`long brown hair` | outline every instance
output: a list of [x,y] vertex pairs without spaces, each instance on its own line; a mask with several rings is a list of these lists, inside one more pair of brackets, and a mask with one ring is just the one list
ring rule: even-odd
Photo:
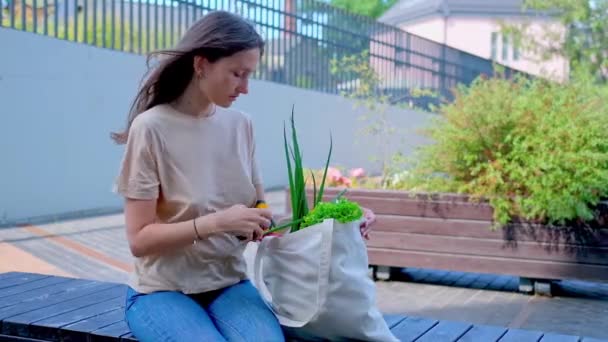
[[[263,53],[264,43],[262,38],[256,31],[253,25],[238,15],[223,11],[215,11],[207,14],[192,25],[183,36],[174,49],[157,51],[148,55],[147,62],[149,71],[131,106],[125,130],[121,132],[115,132],[111,134],[112,139],[119,144],[126,143],[130,126],[137,115],[157,105],[171,102],[177,99],[185,90],[192,79],[194,71],[193,64],[194,56],[202,56],[212,63],[222,58],[228,57],[242,51],[257,48]],[[157,67],[149,68],[151,57],[160,57]]]

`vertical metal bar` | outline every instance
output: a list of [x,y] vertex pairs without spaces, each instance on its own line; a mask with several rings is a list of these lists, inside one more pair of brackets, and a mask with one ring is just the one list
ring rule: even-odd
[[174,26],[174,12],[175,4],[173,3],[171,4],[170,13],[170,40],[171,46],[174,46],[175,41]]
[[146,30],[145,28],[146,34],[146,54],[150,52],[150,36],[151,38],[150,31],[150,7],[151,3],[147,0],[145,6],[146,10]]
[[98,5],[97,0],[93,0],[93,6],[92,21],[93,21],[92,28],[92,44],[93,46],[97,46],[97,29]]
[[32,10],[33,14],[33,32],[37,33],[37,0],[33,0],[33,6]]
[[15,8],[16,0],[11,0],[10,5],[10,24],[11,28],[15,28]]
[[[272,59],[270,57],[272,56],[270,51],[268,51],[270,46],[269,47],[268,42],[272,41],[267,33],[265,39],[267,43],[266,47],[264,48],[267,50],[264,55],[265,55],[265,71],[264,80],[269,80],[269,74],[270,76],[272,70],[271,63]],[[264,11],[265,13],[265,23],[268,25],[272,25],[269,20],[269,16],[270,12],[267,8]],[[272,29],[266,28],[266,32],[270,32],[275,31]],[[268,7],[267,1],[263,4],[267,7]]]
[[84,4],[83,9],[84,13],[83,20],[83,41],[87,44],[89,44],[89,38],[88,15],[89,10],[88,7],[88,0],[84,0]]
[[290,61],[291,79],[294,86],[298,84],[295,82],[298,75],[297,73],[299,66],[298,58],[300,53],[299,48],[296,48],[297,42],[298,37],[292,28],[296,25],[295,22],[296,19],[293,16],[293,8],[289,11],[290,21],[290,27],[288,28],[290,33],[290,43],[289,45]]
[[21,30],[25,31],[26,29],[26,0],[22,0],[22,6],[21,17],[21,21],[22,27],[21,25]]
[[[102,0],[102,43],[101,45],[104,49],[106,46],[106,30],[107,26],[106,23],[107,22],[106,17],[106,0]],[[109,0],[111,1],[113,0]]]
[[190,23],[194,23],[197,19],[197,17],[199,6],[196,2],[196,1],[193,0],[193,5],[192,3],[193,8],[192,13],[192,22]]
[[137,0],[138,2],[138,54],[142,54],[142,28],[142,0]]
[[69,28],[68,19],[68,12],[69,2],[66,0],[64,0],[64,4],[63,2],[64,8],[64,26],[63,39],[66,40],[68,39]]
[[116,33],[115,35],[116,28],[116,24],[115,20],[116,12],[115,6],[116,0],[109,0],[111,1],[110,8],[110,13],[111,39],[110,47],[113,51],[115,48],[115,41]]
[[120,23],[121,21],[120,28],[120,51],[124,51],[125,49],[125,5],[124,0],[120,0]]
[[275,13],[278,20],[276,24],[278,28],[277,47],[277,51],[276,55],[278,64],[276,69],[279,71],[280,79],[280,83],[286,83],[287,79],[287,75],[285,67],[285,49],[281,47],[284,45],[287,38],[285,31],[284,24],[284,12],[279,9],[281,8],[275,5],[274,4],[275,1],[282,1],[280,0],[273,0],[273,8],[279,8]]
[[74,31],[73,29],[74,35],[74,40],[72,41],[78,42],[78,0],[74,0],[74,10],[73,14],[74,20]]
[[16,25],[15,8],[16,4],[16,0],[11,0],[9,3],[9,26],[14,29]]
[[154,1],[154,49],[157,50],[159,49],[159,33],[158,24],[159,20],[158,13],[158,9],[159,5],[158,1]]
[[[3,27],[4,25],[4,19],[3,14],[4,16],[4,11],[3,2],[0,0],[0,27]],[[11,2],[8,2],[8,6],[10,6]],[[9,7],[9,11],[10,13],[10,9]]]
[[132,53],[135,51],[134,47],[135,43],[134,41],[135,37],[134,32],[134,13],[133,15],[134,10],[133,1],[136,1],[134,0],[129,0],[129,47],[128,51]]
[[58,4],[58,0],[54,0],[54,7],[53,5],[54,11],[54,35],[56,39],[58,36],[59,17]]
[[189,27],[190,15],[189,17],[190,7],[190,0],[185,0],[185,25],[184,29],[187,30]]
[[178,15],[177,20],[178,18],[178,27],[177,25],[178,31],[178,37],[181,38],[182,34],[182,8],[183,4],[180,2],[178,2],[178,8],[177,6]]
[[163,37],[162,44],[162,48],[165,49],[167,48],[167,31],[166,26],[167,22],[166,18],[167,14],[166,0],[162,0],[162,17],[163,15],[162,24],[162,33]]

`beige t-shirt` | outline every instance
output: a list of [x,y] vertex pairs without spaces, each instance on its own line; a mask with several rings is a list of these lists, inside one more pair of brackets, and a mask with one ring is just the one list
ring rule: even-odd
[[[236,204],[253,206],[257,200],[255,186],[262,183],[256,160],[252,122],[248,116],[238,111],[217,107],[215,113],[207,117],[195,117],[178,112],[168,105],[159,105],[141,114],[133,121],[120,170],[115,186],[116,191],[126,197],[137,199],[157,199],[157,220],[166,223],[183,221],[224,209]],[[175,290],[187,293],[199,293],[232,285],[246,278],[246,266],[243,254],[246,244],[230,234],[217,234],[179,250],[169,251],[160,255],[135,258],[135,266],[130,278],[129,285],[139,292],[146,293],[162,290]]]

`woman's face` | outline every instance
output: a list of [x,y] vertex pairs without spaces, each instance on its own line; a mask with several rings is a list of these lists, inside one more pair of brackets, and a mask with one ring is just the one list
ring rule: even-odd
[[260,58],[260,50],[257,48],[242,51],[231,56],[220,59],[213,63],[209,63],[205,58],[196,58],[195,61],[195,70],[199,70],[203,73],[200,79],[199,86],[203,94],[212,102],[221,107],[229,107],[237,99],[239,95],[248,93],[248,83],[250,75],[256,68]]

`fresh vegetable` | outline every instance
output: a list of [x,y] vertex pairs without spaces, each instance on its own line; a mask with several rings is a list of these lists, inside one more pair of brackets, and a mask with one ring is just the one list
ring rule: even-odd
[[346,200],[342,197],[346,189],[339,193],[332,202],[322,202],[333,146],[332,138],[330,134],[330,143],[328,155],[323,172],[324,173],[317,189],[317,181],[311,171],[313,187],[313,194],[312,209],[309,208],[306,192],[307,180],[304,175],[304,170],[302,162],[302,154],[298,140],[294,117],[294,109],[293,107],[290,120],[291,132],[291,145],[288,140],[287,128],[284,125],[284,150],[286,158],[289,184],[292,213],[292,220],[289,222],[265,231],[264,235],[275,233],[291,226],[290,232],[292,233],[309,226],[322,222],[324,219],[333,218],[343,223],[359,219],[364,213],[357,203]]
[[[291,232],[294,232],[302,228],[301,223],[303,219],[309,212],[308,202],[306,196],[306,180],[304,176],[302,160],[302,155],[298,141],[294,117],[294,109],[293,107],[290,121],[291,125],[291,145],[288,141],[286,127],[284,127],[284,146],[286,158],[291,199],[292,219]],[[316,180],[313,180],[313,208],[322,200],[324,191],[325,183],[333,146],[332,140],[330,134],[330,145],[327,159],[322,178],[317,192]]]
[[327,219],[334,219],[342,223],[354,221],[360,219],[363,215],[363,211],[358,204],[345,198],[342,198],[334,202],[321,202],[305,216],[301,226],[303,228],[320,223]]

